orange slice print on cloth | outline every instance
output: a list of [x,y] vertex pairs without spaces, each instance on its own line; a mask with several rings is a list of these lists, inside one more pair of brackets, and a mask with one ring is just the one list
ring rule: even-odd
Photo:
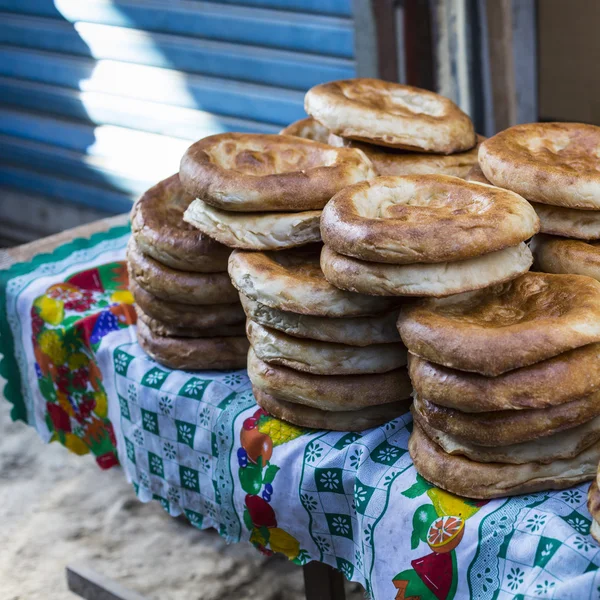
[[430,527],[427,536],[427,543],[434,552],[443,553],[449,552],[455,549],[460,542],[464,534],[464,530],[465,522],[462,518],[454,516],[442,516],[435,520]]

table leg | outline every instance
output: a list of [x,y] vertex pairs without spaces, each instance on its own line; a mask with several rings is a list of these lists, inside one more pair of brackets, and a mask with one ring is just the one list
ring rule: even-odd
[[307,600],[345,600],[344,581],[344,577],[341,572],[323,563],[314,561],[304,565],[303,568],[305,587],[305,595]]
[[67,583],[70,591],[86,600],[148,600],[147,598],[135,592],[130,591],[111,579],[93,570],[86,566],[78,564],[79,565],[67,565],[66,570]]

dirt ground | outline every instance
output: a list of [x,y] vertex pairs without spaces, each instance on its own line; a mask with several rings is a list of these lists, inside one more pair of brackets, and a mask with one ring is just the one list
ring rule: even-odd
[[[281,557],[266,559],[246,543],[228,545],[213,531],[198,531],[180,520],[169,517],[157,503],[141,504],[119,468],[101,472],[90,457],[76,457],[57,444],[44,445],[33,430],[23,424],[10,422],[8,403],[0,396],[0,600],[73,600],[77,597],[67,590],[64,571],[67,563],[84,563],[98,572],[109,576],[130,589],[157,600],[220,600],[269,599],[294,600],[303,598],[302,570]],[[357,600],[363,597],[362,587],[356,584],[347,584],[347,598]]]

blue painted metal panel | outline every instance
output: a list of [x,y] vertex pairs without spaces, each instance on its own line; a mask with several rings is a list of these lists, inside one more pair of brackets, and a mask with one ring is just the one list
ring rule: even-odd
[[83,21],[217,40],[351,58],[353,54],[353,27],[350,19],[345,18],[296,13],[286,11],[218,4],[196,0],[180,0],[176,3],[166,0],[55,0],[54,5],[47,0],[0,0],[0,9],[12,12],[44,16],[61,17],[71,22]]
[[327,57],[218,42],[196,40],[163,34],[151,34],[141,31],[91,23],[79,23],[76,30],[71,24],[53,19],[28,17],[0,13],[0,44],[5,44],[92,57],[96,59],[110,59],[233,79],[304,90],[326,80],[347,78],[355,75],[354,62],[347,59]]
[[113,191],[117,191],[128,195],[139,195],[154,184],[155,180],[151,173],[146,177],[137,176],[127,170],[127,166],[119,163],[115,164],[106,159],[90,157],[85,154],[59,148],[46,144],[41,144],[7,136],[0,135],[0,163],[9,164],[26,169],[32,168],[53,176],[67,177],[71,179],[105,187]]
[[350,17],[352,14],[352,0],[212,0],[215,2],[223,4],[233,4],[263,8],[304,12],[345,16]]
[[0,164],[0,181],[4,187],[10,187],[29,192],[36,193],[81,205],[85,205],[115,214],[130,211],[133,198],[119,192],[104,188],[75,181],[71,179],[55,177],[51,175],[30,169],[24,169],[5,164]]
[[106,124],[139,130],[194,141],[213,134],[227,131],[269,133],[277,133],[280,127],[254,121],[225,117],[219,117],[207,112],[127,98],[96,92],[83,92],[50,85],[10,78],[0,77],[0,107],[19,107],[23,109],[44,112],[50,117],[54,115],[99,125]]
[[102,61],[97,64],[92,60],[53,53],[3,46],[0,49],[0,75],[25,79],[87,91],[94,91],[196,109],[226,116],[242,117],[247,119],[285,125],[304,116],[303,103],[304,94],[298,91],[285,90],[252,84],[245,84],[194,75],[187,76],[175,71],[112,61]]

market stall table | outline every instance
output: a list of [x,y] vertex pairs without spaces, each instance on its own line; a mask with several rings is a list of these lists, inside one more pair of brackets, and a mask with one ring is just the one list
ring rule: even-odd
[[486,502],[461,499],[431,486],[417,475],[406,449],[412,423],[409,413],[382,426],[361,433],[316,431],[293,427],[266,414],[256,406],[245,371],[196,373],[170,370],[153,363],[140,349],[135,338],[135,318],[123,260],[129,233],[124,215],[0,254],[0,350],[3,354],[0,372],[8,380],[4,396],[13,403],[12,418],[24,420],[37,430],[44,441],[57,441],[78,454],[91,452],[102,469],[120,463],[141,501],[158,500],[172,516],[183,515],[198,528],[215,527],[229,542],[248,541],[264,553],[281,552],[300,565],[308,565],[307,592],[313,597],[332,598],[341,592],[339,583],[321,563],[335,567],[349,579],[361,583],[373,598],[419,598],[426,600],[460,598],[598,598],[600,593],[600,550],[589,534],[591,519],[586,507],[587,484],[563,491],[538,493]]

